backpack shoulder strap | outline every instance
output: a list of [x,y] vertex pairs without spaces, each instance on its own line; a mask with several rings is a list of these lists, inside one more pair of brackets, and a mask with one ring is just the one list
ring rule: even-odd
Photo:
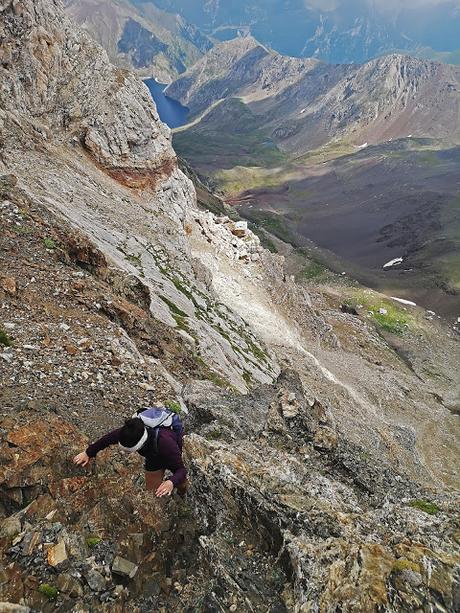
[[157,427],[153,429],[153,444],[154,452],[157,456],[158,452],[158,448],[159,432],[159,427]]

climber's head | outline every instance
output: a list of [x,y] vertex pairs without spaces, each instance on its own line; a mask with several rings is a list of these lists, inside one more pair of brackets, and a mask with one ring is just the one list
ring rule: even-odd
[[139,418],[131,418],[126,421],[120,432],[119,444],[122,449],[129,452],[139,451],[143,447],[147,440],[147,431],[142,420]]

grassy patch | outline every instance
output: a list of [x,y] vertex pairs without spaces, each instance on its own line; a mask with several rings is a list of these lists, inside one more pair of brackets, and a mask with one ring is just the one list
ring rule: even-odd
[[213,372],[200,356],[196,355],[194,357],[195,362],[200,366],[203,373],[204,378],[205,378],[213,383],[217,386],[226,389],[233,389],[233,386],[229,382],[219,375],[214,371]]
[[379,299],[378,295],[375,295],[370,292],[360,291],[355,293],[344,301],[347,305],[356,309],[365,308],[368,312],[371,319],[379,330],[400,336],[404,334],[411,326],[414,322],[413,317],[406,311],[402,308],[395,305],[391,302],[383,299]]
[[248,190],[275,188],[279,187],[288,180],[289,174],[288,170],[283,166],[279,168],[272,169],[268,169],[258,166],[255,167],[238,165],[229,169],[222,169],[215,173],[214,177],[219,186],[226,195],[236,195]]
[[410,570],[419,573],[420,571],[420,566],[416,563],[408,560],[404,558],[402,558],[395,561],[392,568],[392,572],[399,573],[397,572],[402,572],[406,570]]
[[58,595],[59,592],[57,588],[49,584],[46,583],[42,584],[38,587],[39,594],[40,593],[50,600],[55,600]]
[[161,294],[160,298],[165,302],[173,315],[174,316],[183,318],[187,318],[189,316],[188,315],[167,298]]
[[440,512],[439,507],[434,503],[427,501],[419,499],[415,499],[409,503],[411,507],[422,511],[430,515],[435,515]]
[[57,249],[58,245],[57,244],[53,239],[49,238],[45,238],[44,237],[43,242],[46,248],[50,250],[54,250]]
[[165,406],[169,409],[175,413],[180,415],[182,411],[182,409],[180,403],[176,401],[170,400],[165,401]]
[[287,243],[292,243],[292,238],[291,234],[288,229],[283,215],[266,211],[255,210],[248,213],[248,219],[260,227]]
[[313,261],[309,261],[307,265],[299,272],[297,276],[298,280],[302,280],[305,279],[310,280],[317,279],[323,276],[326,271],[326,269],[323,265],[318,262]]
[[93,548],[97,546],[102,540],[100,537],[96,536],[90,536],[86,538],[86,543],[89,548]]
[[142,258],[138,255],[129,254],[125,255],[125,257],[126,260],[131,263],[138,268],[142,266],[141,259]]
[[9,347],[12,345],[12,341],[7,334],[1,327],[0,329],[0,345],[5,347]]

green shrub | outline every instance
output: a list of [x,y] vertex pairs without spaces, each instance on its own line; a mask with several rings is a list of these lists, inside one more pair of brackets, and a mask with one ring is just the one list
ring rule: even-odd
[[165,402],[165,406],[169,409],[175,413],[179,414],[183,411],[182,410],[180,403],[176,401],[170,400],[169,400]]
[[38,588],[39,592],[50,600],[55,600],[59,592],[57,588],[46,583],[45,584],[41,584]]
[[11,340],[6,333],[1,327],[0,329],[0,345],[2,345],[6,347],[8,347],[12,345],[12,341]]
[[57,245],[53,239],[49,238],[44,238],[43,241],[44,244],[47,249],[53,250],[57,248]]
[[392,572],[401,572],[405,570],[411,570],[415,572],[420,572],[420,566],[416,563],[408,560],[404,558],[402,558],[395,561],[392,568]]
[[222,436],[222,431],[218,428],[214,428],[216,429],[211,430],[208,432],[205,435],[208,440],[219,440]]
[[409,503],[412,508],[415,508],[424,512],[431,515],[435,515],[440,511],[439,507],[435,504],[431,502],[419,499],[415,499]]
[[90,536],[86,538],[86,543],[89,548],[93,548],[101,542],[102,540],[100,537],[96,536]]

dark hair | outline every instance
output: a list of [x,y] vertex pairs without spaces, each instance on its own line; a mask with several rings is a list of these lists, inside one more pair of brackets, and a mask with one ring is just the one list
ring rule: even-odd
[[127,420],[126,419],[124,426],[121,428],[119,442],[125,447],[132,447],[136,445],[139,441],[143,435],[145,427],[143,421],[139,418],[132,418]]

